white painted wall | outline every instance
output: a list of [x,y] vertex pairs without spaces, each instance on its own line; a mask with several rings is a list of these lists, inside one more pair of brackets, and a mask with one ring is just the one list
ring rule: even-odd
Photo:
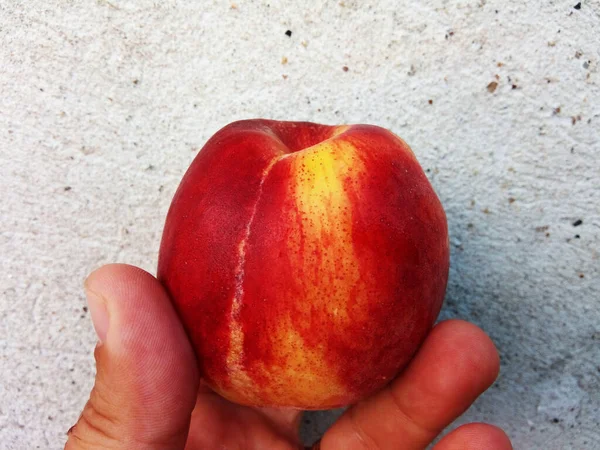
[[[502,354],[501,379],[460,421],[486,420],[506,428],[518,449],[600,449],[600,73],[600,4],[596,1],[556,1],[474,0],[390,1],[315,1],[307,8],[267,0],[230,2],[132,1],[3,0],[0,4],[0,289],[0,441],[5,448],[59,448],[83,405],[92,383],[94,337],[80,285],[86,274],[101,264],[116,261],[136,264],[154,272],[164,215],[182,174],[203,142],[220,127],[236,119],[256,117],[336,123],[365,122],[389,127],[412,145],[445,205],[449,217],[452,247],[451,277],[443,317],[464,317],[483,327],[494,338]],[[308,416],[305,434],[313,434],[328,421],[319,414]],[[486,87],[494,80],[499,84],[492,94]]]

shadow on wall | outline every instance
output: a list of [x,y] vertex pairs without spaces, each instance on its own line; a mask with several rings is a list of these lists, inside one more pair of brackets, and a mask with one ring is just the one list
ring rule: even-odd
[[315,411],[305,412],[303,415],[300,427],[300,436],[304,445],[311,445],[320,438],[331,425],[342,415],[345,410],[344,408],[327,411]]

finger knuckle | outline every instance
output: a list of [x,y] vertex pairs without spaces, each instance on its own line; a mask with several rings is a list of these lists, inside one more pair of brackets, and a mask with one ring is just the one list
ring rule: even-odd
[[77,422],[68,432],[68,440],[64,450],[86,449],[93,448],[118,448],[119,442],[118,424],[105,409],[98,400],[98,397],[93,390],[90,399],[86,404]]

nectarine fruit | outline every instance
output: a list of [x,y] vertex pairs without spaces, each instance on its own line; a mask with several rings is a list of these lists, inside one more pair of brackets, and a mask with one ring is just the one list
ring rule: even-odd
[[176,192],[167,216],[159,257],[158,275],[171,297],[197,353],[202,377],[217,393],[230,400],[244,405],[324,409],[350,404],[386,385],[408,363],[432,326],[442,305],[450,261],[445,211],[409,146],[397,136],[380,127],[364,125],[328,126],[311,123],[249,120],[230,124],[217,132],[197,155]]

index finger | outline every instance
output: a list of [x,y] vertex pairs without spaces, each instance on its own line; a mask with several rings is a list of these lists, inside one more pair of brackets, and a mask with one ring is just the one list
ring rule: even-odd
[[321,445],[322,450],[404,449],[411,450],[423,449],[449,424],[469,407],[473,401],[493,383],[499,371],[499,358],[493,342],[481,329],[465,321],[450,320],[438,324],[431,332],[410,364],[396,380],[374,396],[351,407],[324,436]]

